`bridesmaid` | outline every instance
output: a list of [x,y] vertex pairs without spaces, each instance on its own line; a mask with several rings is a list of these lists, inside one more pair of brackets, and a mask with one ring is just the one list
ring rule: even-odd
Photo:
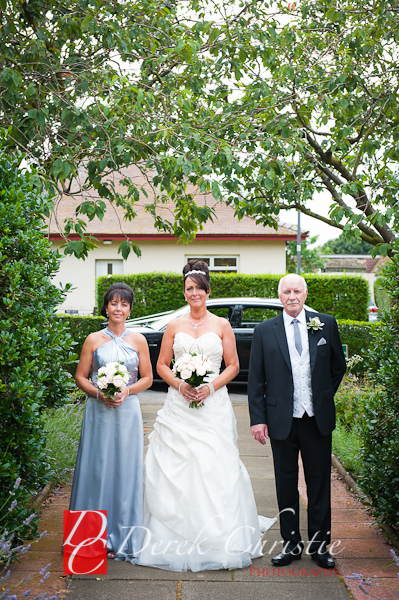
[[[105,294],[101,314],[109,319],[107,328],[89,335],[85,340],[75,378],[77,386],[89,395],[84,415],[71,495],[70,510],[107,510],[107,557],[124,560],[135,555],[138,549],[137,540],[143,516],[143,426],[138,394],[152,385],[152,372],[147,341],[141,334],[125,329],[125,322],[131,312],[134,297],[133,290],[125,283],[114,283]],[[98,369],[112,361],[121,361],[127,368],[131,377],[127,387],[111,399],[105,397],[96,385]],[[133,526],[137,526],[125,544],[124,542]],[[91,374],[91,382],[87,379]]]

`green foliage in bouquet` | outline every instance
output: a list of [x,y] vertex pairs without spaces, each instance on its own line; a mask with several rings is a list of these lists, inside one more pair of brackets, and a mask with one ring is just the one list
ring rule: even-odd
[[[22,523],[30,515],[29,500],[49,479],[50,471],[45,449],[46,441],[43,412],[45,408],[61,404],[66,397],[72,381],[64,368],[74,356],[72,339],[65,325],[55,317],[55,308],[64,299],[65,291],[51,282],[59,267],[59,258],[51,249],[49,241],[42,232],[49,199],[36,192],[34,175],[22,172],[19,167],[20,159],[11,161],[2,148],[0,139],[0,229],[2,233],[0,244],[0,500],[0,521],[2,530],[15,531],[14,543],[28,534],[30,529]],[[12,486],[21,478],[17,490]],[[13,493],[12,508],[8,501]]]
[[394,527],[399,527],[399,393],[399,249],[397,249],[392,261],[384,267],[384,287],[390,297],[391,311],[383,311],[381,315],[381,324],[376,330],[375,347],[369,350],[369,363],[374,385],[378,386],[365,406],[364,423],[361,434],[363,439],[362,454],[364,468],[360,476],[360,484],[365,493],[370,497],[377,517],[382,521]]

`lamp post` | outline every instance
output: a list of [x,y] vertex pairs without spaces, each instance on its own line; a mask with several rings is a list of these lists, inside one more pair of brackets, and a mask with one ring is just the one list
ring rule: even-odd
[[297,274],[300,275],[301,273],[301,240],[300,219],[300,211],[298,208],[298,215],[297,236]]

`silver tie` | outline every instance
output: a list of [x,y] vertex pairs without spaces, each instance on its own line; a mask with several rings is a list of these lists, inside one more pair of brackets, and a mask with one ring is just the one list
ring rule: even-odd
[[300,322],[295,318],[291,321],[294,325],[294,331],[295,345],[299,355],[303,354],[302,353],[302,345],[300,332],[298,324]]

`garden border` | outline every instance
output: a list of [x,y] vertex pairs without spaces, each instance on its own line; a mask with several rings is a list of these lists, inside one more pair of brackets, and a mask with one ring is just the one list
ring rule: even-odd
[[35,496],[31,502],[31,507],[37,511],[39,510],[42,504],[47,498],[51,492],[57,484],[57,482],[53,481],[52,481],[47,484],[44,487],[40,493],[36,496]]
[[[365,501],[371,505],[365,508],[371,511],[371,515],[373,512],[373,508],[370,500],[359,487],[356,482],[336,457],[332,453],[331,458],[332,466],[343,479],[349,490],[354,492],[361,502],[365,505]],[[391,526],[383,523],[377,523],[379,528],[383,530],[386,537],[389,542],[399,550],[399,535]]]

